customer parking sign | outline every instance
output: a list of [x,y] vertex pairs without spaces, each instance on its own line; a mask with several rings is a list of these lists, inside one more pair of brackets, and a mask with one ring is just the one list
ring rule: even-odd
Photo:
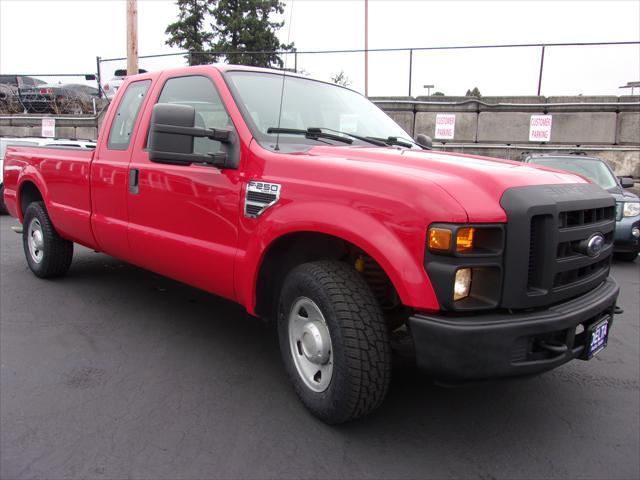
[[551,137],[552,115],[531,115],[530,123],[529,142],[549,142]]
[[454,139],[455,127],[455,114],[436,114],[435,133],[435,139]]

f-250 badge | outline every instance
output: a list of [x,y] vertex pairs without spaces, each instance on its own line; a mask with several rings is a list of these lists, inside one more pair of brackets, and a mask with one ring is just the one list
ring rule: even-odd
[[247,186],[244,212],[247,217],[252,218],[256,218],[273,205],[276,204],[280,197],[281,185],[279,184],[254,181],[250,181]]

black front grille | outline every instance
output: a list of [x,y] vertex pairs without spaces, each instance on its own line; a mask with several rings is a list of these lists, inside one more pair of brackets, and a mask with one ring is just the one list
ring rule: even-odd
[[564,287],[569,286],[577,282],[580,282],[591,276],[600,274],[603,270],[608,270],[610,261],[609,255],[607,258],[601,259],[593,263],[580,267],[556,273],[554,278],[553,289],[557,290]]
[[[598,276],[604,271],[608,271],[611,251],[613,244],[613,231],[615,224],[615,206],[592,208],[558,212],[558,240],[556,250],[556,271],[553,282],[553,289],[557,290],[582,282],[590,277]],[[589,257],[584,251],[584,244],[593,234],[602,234],[605,240],[603,251],[596,257]]]
[[544,253],[543,244],[545,232],[545,223],[548,223],[549,215],[534,215],[531,220],[529,232],[529,257],[527,277],[527,289],[530,291],[536,291],[542,288],[541,270],[537,267],[543,259]]
[[578,226],[589,225],[607,220],[615,219],[615,206],[611,206],[609,207],[605,207],[584,209],[560,212],[558,219],[559,219],[559,228],[569,228]]
[[[549,305],[584,293],[603,281],[608,276],[613,245],[613,233],[615,225],[615,204],[612,196],[595,185],[579,184],[514,188],[506,191],[500,203],[508,214],[507,239],[505,253],[505,272],[502,305],[509,308],[529,308]],[[590,237],[600,233],[604,238],[604,245],[598,256],[589,256],[586,246]]]

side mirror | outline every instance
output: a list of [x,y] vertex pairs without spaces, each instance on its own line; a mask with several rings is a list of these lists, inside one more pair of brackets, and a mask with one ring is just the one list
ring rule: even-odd
[[633,177],[629,176],[620,176],[622,177],[618,177],[622,188],[631,188],[634,186],[634,182]]
[[194,163],[202,163],[228,169],[227,161],[229,155],[224,151],[206,154],[194,153],[194,138],[209,138],[225,144],[233,144],[234,136],[232,130],[211,129],[196,127],[196,112],[194,108],[188,105],[159,103],[154,106],[151,120],[149,140],[148,144],[149,150],[149,159],[154,162],[187,165]]
[[418,134],[415,138],[416,142],[423,147],[427,149],[432,149],[432,138],[426,135],[422,134]]

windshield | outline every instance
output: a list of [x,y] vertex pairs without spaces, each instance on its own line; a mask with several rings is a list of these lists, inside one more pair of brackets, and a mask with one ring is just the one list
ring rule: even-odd
[[556,169],[565,170],[582,175],[598,185],[604,189],[610,189],[618,186],[615,176],[604,162],[596,159],[564,158],[545,157],[543,158],[534,158],[530,160],[530,163],[541,165]]
[[[248,125],[256,139],[263,144],[275,143],[276,133],[268,133],[269,128],[284,128],[302,130],[310,128],[321,128],[366,137],[375,137],[382,138],[395,137],[412,141],[408,134],[381,110],[363,96],[348,89],[314,80],[288,76],[284,76],[284,91],[282,75],[262,72],[233,71],[226,74],[230,87]],[[319,143],[336,144],[333,140],[320,138],[315,140],[292,134],[280,133],[279,143],[314,145]],[[279,122],[278,115],[280,108],[281,92],[284,92],[282,104],[282,114]],[[371,145],[356,139],[353,143]]]

